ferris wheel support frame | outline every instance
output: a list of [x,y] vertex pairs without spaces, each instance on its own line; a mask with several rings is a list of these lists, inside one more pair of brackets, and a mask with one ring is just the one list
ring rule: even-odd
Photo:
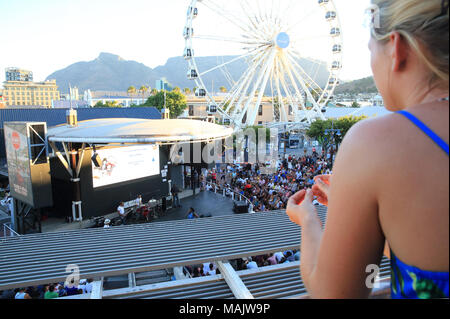
[[[295,19],[295,23],[289,25],[282,20],[281,6],[274,8],[274,0],[271,9],[262,10],[259,0],[253,8],[246,0],[238,1],[244,15],[240,17],[235,15],[222,4],[214,0],[192,0],[190,4],[185,27],[185,47],[191,49],[192,55],[188,62],[191,71],[195,71],[193,78],[197,86],[203,89],[208,104],[213,105],[222,119],[228,119],[238,130],[255,123],[259,107],[264,97],[270,78],[270,84],[274,122],[267,125],[267,127],[302,128],[306,127],[316,119],[326,119],[321,110],[326,107],[339,81],[338,77],[339,71],[342,67],[342,31],[339,16],[333,0],[324,1],[318,5],[326,10],[326,19],[331,31],[325,35],[310,35],[306,37],[297,36],[291,39],[291,44],[310,38],[331,37],[333,55],[331,59],[328,79],[323,89],[312,77],[316,77],[320,67],[320,63],[313,59],[303,56],[293,49],[286,50],[285,54],[277,55],[277,40],[267,40],[267,34],[273,32],[279,36],[285,26],[286,30],[294,29],[304,19]],[[192,39],[232,42],[242,45],[247,52],[200,73],[192,49]],[[200,3],[214,13],[219,15],[243,32],[242,39],[210,35],[193,35],[193,22],[198,14],[197,3]],[[219,104],[203,82],[203,76],[220,68],[231,88],[228,95]],[[240,60],[249,60],[253,62],[246,71],[235,82],[226,66]],[[316,65],[315,74],[309,73],[298,63],[299,59],[304,59]],[[284,7],[283,16],[299,3],[291,1],[288,7]],[[288,121],[288,115],[286,111],[286,102],[289,102],[289,115],[294,115],[294,122]],[[305,18],[317,11],[317,6],[304,14]],[[311,109],[306,108],[308,100],[311,104]],[[276,26],[271,28],[270,22]],[[254,10],[254,15],[248,14]],[[246,121],[242,122],[246,115]],[[253,86],[249,92],[252,82]]]

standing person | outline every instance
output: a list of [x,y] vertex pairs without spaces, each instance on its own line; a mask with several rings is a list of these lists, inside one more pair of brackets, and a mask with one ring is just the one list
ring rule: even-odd
[[117,209],[118,214],[122,221],[122,224],[125,225],[126,225],[126,221],[128,213],[127,215],[126,211],[125,213],[124,202],[121,202]]
[[138,195],[136,200],[136,204],[137,208],[138,208],[142,207],[143,203],[142,202],[142,195]]
[[[302,227],[301,250],[302,254],[301,275],[311,298],[367,298],[371,291],[366,272],[367,266],[379,264],[384,251],[391,261],[391,298],[449,298],[449,100],[449,9],[447,0],[371,0],[376,7],[369,46],[375,82],[384,100],[387,109],[395,113],[362,121],[352,127],[345,137],[337,154],[331,178],[316,177],[316,186],[311,190],[302,190],[290,198],[287,210],[290,219]],[[324,231],[312,201],[315,194],[328,207],[326,227]]]
[[180,203],[179,195],[180,191],[180,190],[176,184],[174,183],[171,189],[171,191],[173,199],[173,203],[174,207],[182,207]]

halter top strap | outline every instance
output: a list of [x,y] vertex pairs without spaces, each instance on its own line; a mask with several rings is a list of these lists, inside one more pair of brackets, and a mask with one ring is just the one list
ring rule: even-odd
[[448,155],[449,155],[449,145],[444,141],[421,121],[416,117],[412,114],[406,111],[402,110],[402,111],[395,112],[404,116],[412,122],[428,136]]

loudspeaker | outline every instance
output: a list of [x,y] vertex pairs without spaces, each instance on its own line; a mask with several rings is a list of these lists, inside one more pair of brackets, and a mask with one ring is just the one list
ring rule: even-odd
[[239,214],[248,213],[249,207],[249,205],[244,201],[237,201],[239,202],[234,202],[234,204],[233,209],[234,213]]
[[95,166],[96,167],[101,167],[102,165],[102,161],[100,157],[97,153],[94,153],[91,159],[93,163]]

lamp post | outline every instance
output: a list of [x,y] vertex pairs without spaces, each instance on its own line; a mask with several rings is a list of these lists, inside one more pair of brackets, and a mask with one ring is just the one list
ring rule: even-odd
[[[332,141],[331,146],[335,140],[335,136],[341,136],[341,130],[339,129],[334,129],[334,123],[332,120],[332,127],[331,129],[327,129],[324,131],[325,135],[329,136],[333,142]],[[333,154],[331,156],[331,167],[333,167],[333,159],[334,151]],[[336,147],[337,149],[337,144]]]

